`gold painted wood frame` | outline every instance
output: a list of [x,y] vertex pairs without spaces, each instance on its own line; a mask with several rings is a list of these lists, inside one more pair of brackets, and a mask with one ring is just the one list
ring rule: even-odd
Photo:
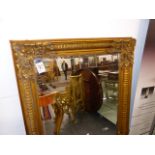
[[46,40],[38,40],[14,41],[10,41],[12,49],[14,62],[18,84],[18,86],[23,114],[25,125],[27,135],[28,134],[43,134],[43,128],[41,120],[39,107],[38,104],[38,97],[37,93],[35,76],[33,60],[36,58],[49,57],[51,58],[59,56],[68,56],[94,54],[107,54],[118,53],[120,54],[119,69],[119,101],[118,105],[117,126],[117,134],[128,134],[129,130],[129,124],[130,102],[131,87],[132,75],[133,59],[134,55],[135,39],[131,38],[91,38],[89,39],[68,39]]

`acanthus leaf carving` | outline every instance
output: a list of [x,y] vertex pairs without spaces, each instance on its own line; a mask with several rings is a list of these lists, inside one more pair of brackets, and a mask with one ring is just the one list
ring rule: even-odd
[[[49,49],[49,45],[45,48],[43,45],[39,45],[37,46],[36,44],[29,46],[31,45],[25,44],[26,45],[15,44],[13,48],[15,54],[14,54],[16,58],[15,61],[16,61],[17,73],[18,77],[21,78],[29,79],[33,79],[35,78],[34,69],[33,70],[34,64],[34,60],[35,58],[52,57],[55,55],[55,52],[50,53],[52,52]],[[52,48],[52,45],[51,46]]]
[[131,66],[132,68],[134,58],[133,57],[134,55],[133,54],[135,42],[135,40],[131,40],[127,42],[122,42],[121,46],[120,61],[120,68],[125,67],[126,68]]

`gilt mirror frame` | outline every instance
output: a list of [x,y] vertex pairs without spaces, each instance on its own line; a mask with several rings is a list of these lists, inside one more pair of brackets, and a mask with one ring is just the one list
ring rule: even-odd
[[20,96],[20,100],[25,124],[26,134],[43,134],[43,130],[38,103],[38,96],[36,90],[36,84],[33,59],[38,58],[48,57],[52,58],[56,56],[69,56],[91,54],[107,54],[118,53],[120,54],[119,67],[119,93],[118,95],[119,99],[118,103],[117,126],[117,134],[125,135],[129,133],[129,124],[130,102],[131,89],[132,75],[133,61],[134,55],[135,39],[128,37],[123,38],[94,38],[74,39],[38,40],[14,40],[10,41],[14,62],[19,92]]

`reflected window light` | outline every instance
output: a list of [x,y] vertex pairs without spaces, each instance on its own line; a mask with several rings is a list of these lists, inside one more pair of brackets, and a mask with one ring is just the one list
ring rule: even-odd
[[83,58],[81,58],[78,60],[82,63],[83,62]]

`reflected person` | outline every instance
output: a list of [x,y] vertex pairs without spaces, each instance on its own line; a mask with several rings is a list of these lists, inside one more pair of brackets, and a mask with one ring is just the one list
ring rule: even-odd
[[63,71],[65,76],[65,80],[67,80],[67,74],[68,68],[68,64],[63,60],[61,67]]

